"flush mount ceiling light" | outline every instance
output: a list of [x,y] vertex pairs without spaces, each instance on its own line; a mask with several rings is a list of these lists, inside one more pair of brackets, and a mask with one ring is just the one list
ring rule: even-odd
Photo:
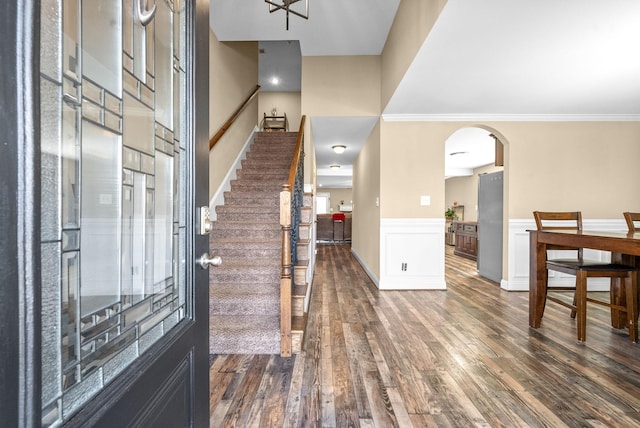
[[284,10],[286,13],[286,30],[289,30],[289,13],[305,19],[308,19],[309,13],[309,0],[304,0],[305,12],[304,13],[297,11],[291,9],[291,5],[295,4],[303,0],[282,0],[278,1],[266,0],[264,1],[269,4],[269,12],[272,13],[279,10]]
[[334,164],[332,165],[330,165],[329,168],[332,169],[339,169],[340,167],[340,165]]
[[335,145],[331,147],[334,152],[338,154],[341,154],[346,150],[346,146],[342,145]]

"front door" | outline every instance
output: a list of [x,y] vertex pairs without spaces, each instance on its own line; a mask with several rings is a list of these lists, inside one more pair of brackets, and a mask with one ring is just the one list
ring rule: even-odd
[[2,282],[0,311],[3,330],[0,357],[0,412],[3,426],[142,426],[165,427],[207,426],[208,422],[208,273],[195,264],[208,246],[197,207],[208,205],[208,0],[20,0],[6,4],[0,21],[2,42],[1,165]]

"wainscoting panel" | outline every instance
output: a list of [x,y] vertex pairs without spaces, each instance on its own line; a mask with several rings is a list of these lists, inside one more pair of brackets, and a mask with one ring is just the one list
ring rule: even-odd
[[[502,281],[501,288],[511,291],[529,291],[529,235],[528,230],[536,229],[535,220],[531,219],[509,219],[508,242],[508,281]],[[626,231],[627,227],[623,219],[587,220],[583,219],[583,229],[588,230]],[[556,272],[549,272],[549,281],[550,285],[573,285],[576,277]],[[589,291],[608,291],[608,278],[589,278],[588,287]],[[584,256],[589,259],[606,261],[610,261],[610,253],[596,250],[584,249]],[[549,252],[550,257],[562,257],[563,251]]]
[[380,277],[378,285],[380,289],[446,289],[444,266],[444,241],[445,219],[381,219],[380,255],[381,259]]

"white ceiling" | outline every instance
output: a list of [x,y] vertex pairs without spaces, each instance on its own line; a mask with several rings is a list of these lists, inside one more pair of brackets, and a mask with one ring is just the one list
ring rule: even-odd
[[[309,0],[309,20],[290,15],[288,32],[285,28],[285,13],[281,10],[270,14],[268,4],[261,0],[210,0],[210,21],[211,27],[220,41],[274,41],[299,40],[302,56],[353,55],[379,55],[383,48],[400,0]],[[305,0],[301,0],[291,8],[296,10],[304,9]],[[276,3],[283,3],[278,0],[272,0]]]
[[[450,0],[382,113],[386,120],[640,120],[640,0]],[[309,21],[291,15],[289,32],[285,30],[285,15],[282,10],[269,15],[267,4],[260,0],[211,0],[210,23],[220,41],[247,40],[267,41],[300,40],[300,55],[380,55],[400,0],[310,0]],[[371,129],[352,118],[312,118],[312,131],[319,169],[334,161],[324,155],[337,138],[353,140],[348,158],[355,156]],[[344,164],[334,179],[343,188],[351,177],[344,174],[351,168],[346,155],[342,160]],[[300,70],[290,67],[300,81]],[[326,187],[334,187],[327,177]],[[261,76],[267,68],[261,65]]]
[[477,167],[495,163],[495,140],[488,131],[475,127],[468,127],[457,130],[445,141],[445,178],[460,176],[469,176],[473,175],[473,170]]
[[639,118],[640,111],[640,2],[633,0],[482,0],[449,0],[442,13],[384,111],[384,115],[408,115],[447,118],[485,117],[499,119],[611,119]]
[[[378,117],[312,117],[311,122],[311,130],[316,151],[317,176],[318,184],[328,188],[352,188],[352,167],[356,160],[359,153],[377,121]],[[336,154],[331,147],[335,145],[344,145],[348,148],[341,154]],[[330,165],[339,165],[340,169],[330,169]]]
[[[261,92],[301,92],[301,58],[300,43],[296,40],[290,41],[259,41],[259,79],[258,83],[261,87]],[[278,79],[277,83],[272,82],[274,78]]]

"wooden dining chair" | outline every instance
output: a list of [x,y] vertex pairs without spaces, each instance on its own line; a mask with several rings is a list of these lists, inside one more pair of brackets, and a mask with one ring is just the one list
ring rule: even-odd
[[[547,271],[556,271],[575,276],[575,286],[549,287],[547,277],[547,291],[568,291],[575,290],[572,304],[564,300],[547,294],[546,299],[572,309],[571,316],[577,318],[577,340],[586,341],[586,318],[587,302],[595,303],[626,312],[628,321],[629,337],[631,341],[636,342],[638,335],[637,323],[638,313],[638,293],[637,268],[628,265],[584,259],[582,248],[575,248],[563,246],[547,245],[547,250],[568,250],[575,251],[576,256],[572,258],[547,258],[546,263]],[[548,212],[534,211],[534,217],[538,230],[555,231],[569,230],[582,231],[582,219],[581,212]],[[598,300],[587,296],[587,281],[589,277],[622,278],[626,295],[625,306],[616,304],[612,294],[612,289],[610,285],[610,297],[609,301]]]
[[640,213],[626,212],[623,213],[623,214],[627,224],[629,233],[633,233],[640,232]]

